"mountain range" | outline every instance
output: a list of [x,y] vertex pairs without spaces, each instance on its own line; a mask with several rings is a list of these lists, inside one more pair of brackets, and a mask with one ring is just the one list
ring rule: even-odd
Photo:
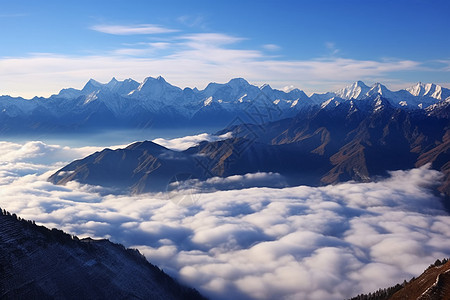
[[244,123],[267,122],[295,116],[301,111],[314,106],[335,106],[340,103],[359,100],[380,96],[387,100],[392,107],[413,110],[432,109],[433,105],[450,101],[450,90],[435,84],[427,84],[419,83],[407,89],[392,92],[379,82],[369,87],[360,81],[334,92],[308,95],[297,88],[287,92],[271,88],[268,84],[259,87],[248,83],[245,79],[235,78],[224,84],[210,83],[202,90],[187,88],[182,89],[172,85],[160,76],[156,78],[148,77],[141,84],[129,78],[120,82],[114,78],[105,84],[90,79],[82,89],[67,88],[48,98],[36,97],[29,100],[7,96],[0,96],[0,133],[33,132],[69,132],[109,128],[146,128],[150,127],[173,128],[191,126],[213,126],[217,128],[227,126],[237,118]]
[[444,178],[439,187],[440,191],[450,196],[450,126],[449,121],[450,101],[445,101],[426,109],[409,110],[394,106],[391,102],[378,94],[359,100],[349,100],[330,105],[313,106],[299,112],[293,117],[260,124],[242,123],[230,125],[216,134],[231,133],[231,138],[222,141],[204,142],[183,151],[176,151],[168,149],[149,141],[135,143],[123,149],[112,150],[106,149],[71,163],[58,171],[48,179],[55,184],[63,184],[73,180],[83,183],[105,186],[120,192],[142,193],[163,191],[170,185],[172,177],[184,174],[190,179],[202,181],[212,178],[263,172],[280,174],[287,185],[324,185],[353,180],[365,182],[375,180],[380,176],[388,176],[388,171],[409,169],[429,164],[431,168],[444,172]]
[[7,299],[183,299],[206,299],[194,289],[182,286],[157,267],[151,264],[137,250],[127,249],[123,245],[113,243],[107,240],[94,240],[90,238],[80,239],[56,229],[51,230],[22,219],[13,214],[1,209],[0,219],[0,299]]

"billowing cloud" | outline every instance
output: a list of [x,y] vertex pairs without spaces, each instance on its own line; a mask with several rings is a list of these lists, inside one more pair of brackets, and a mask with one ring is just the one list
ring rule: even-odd
[[217,136],[206,133],[202,133],[197,135],[171,139],[157,138],[152,141],[156,143],[170,149],[180,151],[185,150],[189,148],[198,144],[203,141],[213,142],[214,141],[218,141],[226,139],[231,138],[231,132]]
[[[23,144],[23,158],[3,154],[0,176],[0,206],[23,217],[82,236],[107,237],[116,242],[140,249],[151,261],[182,281],[197,288],[212,299],[342,299],[395,284],[419,274],[436,259],[450,256],[450,216],[445,212],[439,199],[428,189],[441,179],[441,174],[426,167],[405,171],[392,172],[390,178],[370,183],[349,183],[320,187],[301,186],[288,188],[272,188],[256,187],[237,190],[217,191],[196,194],[196,201],[189,205],[178,205],[163,196],[146,194],[136,196],[114,195],[100,196],[101,188],[71,182],[66,186],[54,186],[45,180],[59,162],[44,165],[33,162],[38,153],[50,151],[45,144],[30,150],[32,145]],[[267,177],[267,173],[238,177],[210,179],[218,184]],[[21,175],[12,171],[25,163],[32,168]],[[4,143],[3,147],[14,147]]]

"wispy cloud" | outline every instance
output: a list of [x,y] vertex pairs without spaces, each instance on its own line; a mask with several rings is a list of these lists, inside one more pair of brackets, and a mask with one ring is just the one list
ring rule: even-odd
[[197,34],[193,34],[181,36],[180,35],[179,39],[202,44],[214,45],[218,46],[223,45],[233,44],[240,41],[245,40],[242,38],[233,36],[219,33],[199,33]]
[[166,28],[162,26],[158,25],[148,24],[141,24],[137,25],[96,25],[91,27],[91,29],[99,32],[116,35],[142,35],[157,34],[177,32],[177,30]]
[[[170,48],[169,54],[155,55],[154,50],[131,48],[120,49],[108,55],[96,56],[61,56],[49,54],[39,54],[26,57],[0,59],[0,80],[2,87],[0,94],[29,97],[37,96],[47,96],[58,91],[64,87],[82,87],[87,79],[87,75],[100,81],[107,81],[113,76],[120,78],[133,78],[140,81],[149,76],[156,76],[162,74],[170,82],[181,87],[193,87],[204,88],[210,81],[225,82],[234,77],[243,77],[255,84],[269,83],[276,88],[293,85],[307,91],[316,92],[326,91],[332,87],[340,87],[356,80],[375,81],[380,77],[388,78],[391,72],[415,70],[421,67],[421,62],[406,60],[390,61],[390,62],[336,58],[332,59],[292,60],[275,60],[256,50],[242,50],[219,46],[213,43],[197,42],[198,38],[194,43],[190,40]],[[149,53],[153,55],[144,56]]]
[[206,29],[206,21],[203,15],[184,15],[177,18],[177,21],[186,26],[191,27],[197,28]]
[[329,50],[331,55],[333,56],[338,54],[340,50],[336,48],[335,43],[331,42],[326,42],[325,45],[328,50]]
[[267,44],[263,45],[263,48],[269,51],[277,51],[281,50],[281,47],[275,44]]
[[[107,53],[84,56],[70,56],[51,54],[33,54],[25,57],[11,58],[0,58],[0,80],[2,87],[0,94],[29,97],[36,96],[47,96],[58,91],[64,87],[81,87],[89,77],[102,81],[107,81],[112,77],[142,80],[148,76],[156,76],[161,74],[170,82],[181,87],[193,87],[204,88],[210,81],[225,82],[234,77],[243,77],[255,84],[269,83],[276,88],[282,88],[286,86],[295,86],[307,92],[323,92],[338,88],[356,80],[375,82],[383,78],[388,86],[392,80],[398,87],[402,84],[395,75],[398,72],[410,71],[431,72],[448,72],[448,62],[435,62],[441,65],[434,70],[422,70],[426,62],[399,59],[379,60],[360,60],[340,57],[336,55],[325,58],[321,57],[304,60],[293,60],[278,58],[265,54],[262,50],[244,48],[240,45],[244,38],[220,33],[200,33],[161,37],[151,42],[143,42],[125,45]],[[168,29],[152,25],[143,25],[138,27],[112,26],[101,28],[105,33],[124,34],[151,32],[162,32]],[[328,46],[333,53],[338,53],[331,42]],[[409,81],[403,87],[409,86]]]

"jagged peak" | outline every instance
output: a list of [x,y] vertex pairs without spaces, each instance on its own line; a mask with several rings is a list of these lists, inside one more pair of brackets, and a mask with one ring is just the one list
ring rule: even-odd
[[158,81],[162,82],[166,82],[166,80],[160,75],[155,79]]
[[363,81],[359,80],[354,83],[352,84],[355,86],[364,87],[368,87]]
[[85,86],[90,85],[96,86],[98,87],[102,87],[100,86],[104,85],[99,82],[91,78],[92,79],[89,79]]
[[389,91],[389,89],[384,85],[378,82],[375,82],[371,87],[370,91],[373,91],[379,94],[383,94],[382,95]]
[[360,88],[369,88],[363,81],[359,80],[357,81],[356,81],[350,85],[347,86],[338,90],[338,92],[340,91],[347,90],[351,90],[355,89],[359,87]]
[[156,77],[156,78],[150,76],[145,78],[141,85],[144,85],[148,83],[156,83],[154,82],[163,83],[167,83],[167,81],[161,76]]
[[85,93],[89,93],[93,91],[101,89],[103,86],[103,84],[91,78],[85,85],[81,91]]
[[365,96],[365,94],[371,89],[365,83],[359,80],[352,84],[343,88],[338,90],[335,94],[339,97],[343,99],[349,100],[352,99],[360,99],[360,98]]
[[411,95],[416,96],[429,96],[435,98],[440,98],[440,94],[442,90],[442,87],[436,84],[432,83],[425,83],[419,82],[414,85],[406,89]]
[[109,88],[113,88],[119,84],[119,81],[114,77],[105,85]]

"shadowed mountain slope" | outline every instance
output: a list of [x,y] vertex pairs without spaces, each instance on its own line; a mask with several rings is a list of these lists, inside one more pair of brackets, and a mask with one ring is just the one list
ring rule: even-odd
[[37,226],[32,222],[23,220],[3,210],[0,214],[0,299],[205,299],[196,290],[182,286],[175,281],[161,270],[147,261],[137,250],[126,249],[121,245],[112,243],[107,240],[79,239],[55,229],[50,230],[42,226]]

